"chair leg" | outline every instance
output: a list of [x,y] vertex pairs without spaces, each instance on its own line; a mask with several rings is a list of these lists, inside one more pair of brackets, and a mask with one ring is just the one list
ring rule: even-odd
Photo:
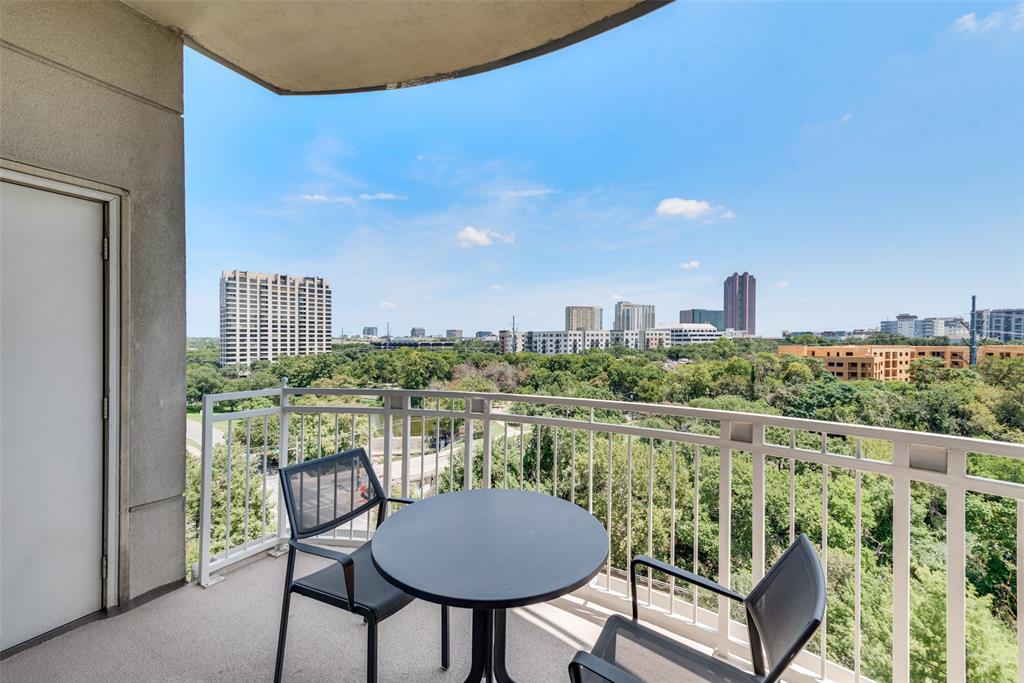
[[450,630],[449,621],[449,607],[446,605],[441,605],[441,649],[441,668],[448,671],[450,663],[450,657],[449,634]]
[[274,683],[280,683],[282,679],[283,669],[283,664],[286,640],[291,592],[291,581],[294,569],[295,555],[295,551],[291,550],[289,554],[286,575],[286,579],[282,607],[281,618],[275,668]]
[[368,636],[367,645],[367,683],[377,683],[377,659],[378,643],[377,624],[375,620],[367,619]]

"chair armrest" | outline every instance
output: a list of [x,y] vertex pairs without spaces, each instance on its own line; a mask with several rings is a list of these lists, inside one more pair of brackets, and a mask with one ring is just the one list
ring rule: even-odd
[[734,600],[742,602],[746,597],[712,580],[648,556],[636,556],[630,564],[630,576],[632,599],[632,616],[634,620],[638,620],[638,612],[636,582],[636,566],[641,565],[663,572],[697,586]]
[[354,561],[350,555],[325,548],[304,543],[294,540],[289,540],[289,546],[295,550],[333,560],[339,563],[343,569],[346,585],[347,596],[350,610],[352,610],[355,604],[354,571]]
[[582,676],[581,669],[585,669],[611,683],[643,683],[643,681],[632,674],[590,653],[579,651],[570,663],[569,668],[570,679],[572,683],[582,683]]
[[378,514],[375,528],[379,528],[383,522],[385,517],[384,513],[386,508],[390,510],[387,506],[391,503],[396,503],[406,505],[416,502],[414,499],[402,497],[389,497],[381,499],[381,500],[378,506]]

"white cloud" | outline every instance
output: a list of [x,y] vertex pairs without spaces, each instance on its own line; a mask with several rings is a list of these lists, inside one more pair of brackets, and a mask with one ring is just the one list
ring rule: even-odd
[[712,210],[712,206],[707,202],[702,200],[686,199],[675,197],[663,199],[658,205],[656,210],[659,215],[681,215],[688,219],[696,218]]
[[[997,28],[1003,24],[1004,12],[996,11],[981,19],[973,12],[957,17],[952,26],[952,30],[962,33],[969,33],[986,32]],[[1019,30],[1024,24],[1024,5],[1020,5],[1016,10],[1011,26],[1012,30]]]
[[773,287],[782,289],[784,288],[788,288],[791,284],[787,281],[783,280],[772,284]]
[[736,218],[736,214],[731,210],[727,210],[720,215],[723,220],[732,220]]
[[853,116],[853,114],[848,112],[842,116],[840,120],[843,125],[847,125],[852,120]]
[[692,269],[696,269],[700,267],[700,262],[697,260],[690,260],[679,263],[679,268],[687,270]]
[[514,242],[514,234],[507,234],[487,229],[479,229],[473,226],[466,226],[458,233],[457,238],[460,246],[464,248],[481,247],[485,247],[490,246],[496,242],[500,242],[510,244]]
[[534,188],[514,189],[505,190],[495,194],[504,199],[510,199],[525,198],[541,196],[552,194],[556,191],[549,188],[539,187]]
[[610,297],[612,300],[619,301],[623,300],[624,297],[621,294],[617,293],[613,293]]
[[1011,30],[1017,31],[1024,30],[1024,3],[1022,3],[1017,6],[1015,14],[1011,22]]
[[354,199],[348,196],[340,195],[308,194],[300,194],[300,199],[307,202],[322,203],[335,203],[354,204]]
[[408,198],[406,196],[394,193],[389,193],[380,192],[372,194],[360,194],[360,199],[367,201],[389,201],[404,200]]
[[381,302],[380,302],[379,306],[384,309],[392,309],[396,308],[396,304],[393,303],[389,301],[383,301]]

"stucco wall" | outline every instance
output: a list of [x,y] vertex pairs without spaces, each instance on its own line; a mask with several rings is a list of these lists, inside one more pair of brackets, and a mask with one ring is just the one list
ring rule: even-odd
[[0,158],[120,188],[128,192],[123,261],[121,450],[125,512],[122,517],[121,596],[133,598],[184,577],[184,401],[185,275],[182,89],[182,44],[179,37],[115,1],[43,2],[0,0]]

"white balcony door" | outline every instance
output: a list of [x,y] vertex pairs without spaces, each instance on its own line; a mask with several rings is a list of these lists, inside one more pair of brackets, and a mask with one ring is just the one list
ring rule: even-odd
[[0,651],[100,610],[103,602],[104,444],[102,401],[104,382],[104,203],[0,181],[0,490]]

